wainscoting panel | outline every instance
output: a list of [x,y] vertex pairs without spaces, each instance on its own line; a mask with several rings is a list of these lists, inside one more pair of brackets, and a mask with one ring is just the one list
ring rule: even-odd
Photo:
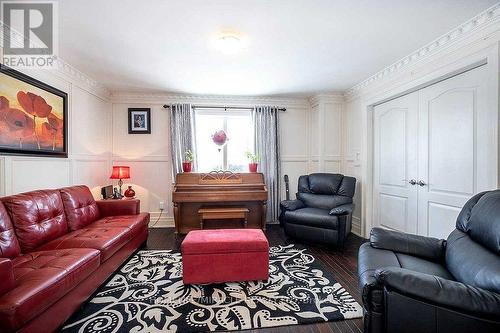
[[109,173],[111,173],[111,169],[109,166],[109,159],[99,159],[95,160],[87,159],[73,159],[73,184],[83,184],[88,186],[91,190],[95,198],[100,198],[101,194],[100,190],[103,186],[111,184],[112,181],[109,178]]
[[321,135],[320,130],[321,126],[320,121],[320,114],[321,110],[318,104],[311,109],[309,127],[309,151],[310,155],[314,156],[314,155],[318,156],[320,153],[320,145]]
[[47,189],[63,187],[71,185],[71,167],[70,160],[66,159],[62,159],[28,158],[12,158],[11,163],[11,169],[10,176],[5,178],[10,181],[11,193],[17,193],[40,189]]
[[342,173],[341,162],[341,158],[339,157],[340,158],[332,159],[333,158],[324,159],[324,172],[331,173]]
[[[113,104],[113,154],[123,158],[138,159],[149,159],[153,157],[170,160],[169,156],[170,152],[169,117],[169,111],[165,109],[160,105],[155,105],[141,104],[137,105]],[[132,135],[128,133],[128,107],[146,107],[151,108],[151,134]]]
[[99,155],[109,153],[111,145],[111,103],[103,100],[95,96],[76,86],[73,86],[72,93],[72,106],[71,119],[72,125],[70,133],[72,144],[71,154]]
[[290,157],[307,155],[307,136],[308,132],[306,127],[308,115],[307,109],[300,108],[291,108],[284,112],[280,113],[280,147],[282,160]]
[[[113,165],[119,165],[121,164],[130,166],[131,178],[124,181],[123,190],[125,191],[128,185],[132,186],[136,193],[136,197],[141,200],[141,210],[149,212],[159,212],[160,202],[164,202],[165,211],[163,213],[165,217],[172,216],[172,210],[171,195],[172,187],[170,163],[166,155],[161,159],[125,159],[113,158]],[[115,180],[114,185],[118,186]]]
[[319,125],[323,126],[323,131],[324,135],[322,147],[323,147],[323,154],[326,160],[329,155],[340,156],[342,152],[342,105],[335,103],[324,103],[324,112],[323,123]]
[[[290,160],[286,161],[282,161],[282,173],[283,175],[287,174],[289,176],[290,192],[290,198],[295,200],[295,194],[297,191],[298,177],[308,173],[307,166],[307,159],[305,158],[301,160],[290,161]],[[286,198],[286,194],[284,180],[282,179],[281,193],[283,194],[281,196],[283,200]]]

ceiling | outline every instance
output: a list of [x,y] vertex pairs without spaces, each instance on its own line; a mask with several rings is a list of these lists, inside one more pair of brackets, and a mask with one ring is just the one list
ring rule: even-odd
[[[65,0],[59,2],[60,57],[114,91],[165,92],[226,95],[309,95],[315,93],[345,90],[459,25],[494,4],[496,0],[288,0],[105,0]],[[213,46],[213,37],[227,29],[239,32],[247,44],[246,48],[235,54],[223,54]]]

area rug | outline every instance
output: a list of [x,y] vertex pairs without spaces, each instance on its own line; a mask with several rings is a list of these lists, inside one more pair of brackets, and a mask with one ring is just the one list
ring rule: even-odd
[[307,250],[293,245],[270,247],[270,275],[268,281],[263,281],[201,285],[183,285],[182,280],[182,262],[180,253],[171,251],[139,251],[113,276],[77,314],[70,318],[63,328],[63,332],[197,332],[227,330],[227,331],[342,320],[362,317],[362,308],[353,298],[321,265]]

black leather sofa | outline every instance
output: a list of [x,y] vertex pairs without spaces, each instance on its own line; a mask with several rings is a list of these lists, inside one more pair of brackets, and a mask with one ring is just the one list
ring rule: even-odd
[[457,219],[456,228],[445,240],[402,233],[379,228],[372,229],[369,242],[360,247],[358,258],[358,271],[365,315],[364,319],[365,333],[380,332],[451,332],[455,333],[470,332],[500,332],[500,189],[475,195],[466,203]]
[[355,190],[356,179],[339,174],[319,173],[300,176],[298,182],[297,200],[285,200],[280,203],[280,223],[284,228],[286,234],[291,237],[317,243],[321,243],[333,246],[343,247],[345,239],[351,230],[351,226],[353,206],[353,198]]

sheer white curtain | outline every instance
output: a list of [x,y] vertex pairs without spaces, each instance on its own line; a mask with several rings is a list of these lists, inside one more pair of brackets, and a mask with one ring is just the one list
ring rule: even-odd
[[278,220],[280,197],[280,179],[281,175],[280,160],[279,133],[279,112],[278,107],[270,106],[255,106],[253,112],[253,121],[255,137],[255,152],[260,158],[260,170],[264,175],[265,180],[268,190],[267,214],[266,218],[268,222],[273,222]]
[[194,129],[195,123],[194,112],[191,104],[172,104],[170,110],[171,110],[170,119],[170,131],[171,147],[172,169],[173,177],[174,181],[177,173],[182,172],[182,163],[185,157],[185,151],[190,150],[195,154],[195,148]]

